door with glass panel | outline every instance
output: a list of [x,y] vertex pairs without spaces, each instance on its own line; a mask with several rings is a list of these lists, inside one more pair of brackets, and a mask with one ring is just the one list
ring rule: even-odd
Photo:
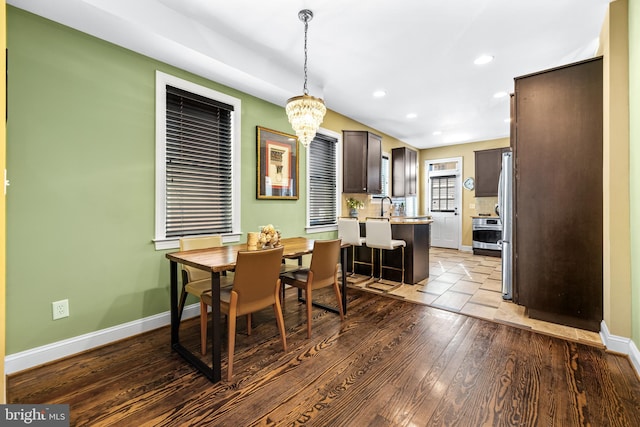
[[427,185],[428,193],[429,213],[434,221],[431,226],[431,246],[459,249],[460,241],[461,218],[460,213],[461,185],[460,181],[461,175],[459,171],[461,161],[448,159],[446,160],[429,162],[427,170],[429,171]]

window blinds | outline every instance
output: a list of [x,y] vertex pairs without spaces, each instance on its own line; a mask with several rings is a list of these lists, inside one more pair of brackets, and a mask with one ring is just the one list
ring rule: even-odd
[[205,234],[218,234],[232,232],[232,204],[231,123],[233,107],[168,85],[166,92],[166,237],[174,237]]
[[336,166],[337,160],[336,153],[337,139],[325,135],[317,134],[309,147],[310,151],[309,156],[309,196],[309,216],[310,226],[316,226],[336,224],[337,220],[336,193]]

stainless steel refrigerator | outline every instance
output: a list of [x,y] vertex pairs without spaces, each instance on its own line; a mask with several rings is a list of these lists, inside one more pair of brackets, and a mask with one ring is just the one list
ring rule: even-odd
[[511,151],[505,151],[502,155],[502,168],[499,179],[498,198],[498,211],[502,224],[501,248],[502,256],[502,295],[504,300],[511,300],[513,297],[513,163]]

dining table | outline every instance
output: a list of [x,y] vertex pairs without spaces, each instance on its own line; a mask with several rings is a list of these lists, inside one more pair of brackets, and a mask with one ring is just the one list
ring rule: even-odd
[[[234,271],[238,251],[252,250],[245,244],[226,245],[204,249],[176,252],[165,254],[170,262],[170,301],[171,323],[171,348],[213,382],[221,381],[222,334],[220,302],[221,275],[228,271]],[[180,342],[180,333],[181,314],[179,310],[179,299],[178,264],[186,265],[211,273],[211,289],[212,301],[209,333],[207,339],[212,342],[211,364],[209,364]],[[298,265],[302,267],[302,257],[313,252],[314,240],[303,237],[281,238],[280,243],[283,247],[283,259],[298,259]],[[346,294],[347,288],[346,271],[344,267],[347,263],[347,249],[349,245],[343,243],[341,251],[340,261],[342,265],[342,304],[345,316],[347,312],[347,301]],[[312,302],[316,306],[328,310],[338,312],[335,308]],[[298,292],[298,299],[303,302],[302,295]]]

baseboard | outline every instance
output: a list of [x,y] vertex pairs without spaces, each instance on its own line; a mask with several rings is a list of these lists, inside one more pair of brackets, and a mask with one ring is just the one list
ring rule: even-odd
[[611,351],[629,356],[631,363],[635,370],[637,375],[640,377],[640,352],[635,344],[631,339],[623,337],[611,335],[604,319],[601,323],[601,328],[600,335],[603,342],[607,349]]
[[[170,312],[168,311],[123,324],[49,344],[21,352],[5,356],[5,374],[11,374],[31,368],[107,344],[161,327],[170,325]],[[183,319],[198,316],[200,312],[199,303],[195,303],[184,308]]]
[[462,245],[459,250],[463,252],[467,252],[472,253],[473,251],[473,250],[472,246],[468,246]]
[[636,371],[636,373],[640,378],[640,351],[637,347],[633,341],[631,341],[630,344],[630,351],[629,356],[632,364]]

